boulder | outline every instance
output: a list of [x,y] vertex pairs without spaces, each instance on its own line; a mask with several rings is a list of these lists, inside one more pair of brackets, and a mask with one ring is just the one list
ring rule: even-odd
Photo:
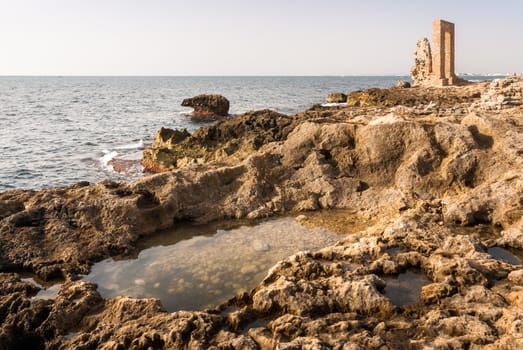
[[190,98],[184,99],[181,104],[182,106],[195,108],[192,114],[192,118],[198,120],[205,120],[209,119],[212,120],[218,117],[223,117],[228,116],[229,107],[230,103],[224,96],[216,94],[209,95],[207,94],[203,94]]
[[395,85],[395,87],[400,88],[410,88],[411,86],[410,82],[409,82],[405,80],[398,80]]
[[336,93],[331,93],[327,96],[326,101],[328,103],[345,103],[347,100],[347,95],[343,93],[338,92]]

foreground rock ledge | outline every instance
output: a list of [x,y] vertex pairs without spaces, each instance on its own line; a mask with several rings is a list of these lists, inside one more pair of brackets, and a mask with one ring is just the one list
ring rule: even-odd
[[[521,78],[515,76],[500,82],[473,84],[462,88],[428,89],[419,88],[363,93],[360,102],[348,107],[314,108],[294,116],[267,117],[271,111],[260,111],[231,119],[230,129],[222,123],[171,142],[169,159],[180,159],[179,142],[187,142],[186,157],[203,158],[199,161],[172,162],[169,171],[128,183],[105,182],[34,191],[17,190],[0,193],[0,348],[69,349],[160,349],[164,348],[269,349],[400,349],[517,349],[523,347],[523,267],[496,260],[486,250],[491,246],[523,248],[522,133]],[[75,280],[78,273],[86,273],[92,263],[109,256],[131,254],[139,238],[172,226],[182,219],[206,222],[227,218],[253,218],[324,208],[348,208],[365,218],[373,218],[374,224],[356,234],[343,237],[339,243],[316,252],[301,252],[275,265],[256,288],[212,310],[167,313],[156,299],[101,298],[93,284]],[[413,268],[419,269],[432,282],[422,288],[419,303],[397,308],[384,293],[385,282],[381,277]],[[31,272],[43,279],[62,278],[66,280],[56,300],[34,300],[35,286],[20,279],[20,272]],[[498,226],[502,233],[482,236],[473,227],[480,223]],[[257,118],[264,121],[258,130],[279,130],[281,134],[262,132],[263,140],[255,140]],[[388,105],[399,96],[399,90],[407,103]],[[466,232],[455,224],[472,226]]]

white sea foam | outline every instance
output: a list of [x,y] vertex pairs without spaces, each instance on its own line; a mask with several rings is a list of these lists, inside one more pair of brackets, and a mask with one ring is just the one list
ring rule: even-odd
[[142,158],[142,151],[140,150],[136,151],[134,151],[124,154],[119,154],[118,159],[127,160],[135,160],[140,161]]
[[489,77],[503,76],[508,76],[511,74],[509,73],[501,73],[497,72],[499,73],[460,73],[456,75],[461,76],[467,77],[470,76]]
[[115,147],[115,149],[123,150],[142,149],[144,148],[144,144],[143,140],[140,140],[136,143],[127,144]]
[[118,152],[114,151],[103,150],[104,155],[100,158],[100,162],[103,168],[110,171],[114,171],[114,168],[109,163],[111,160],[115,158],[118,154]]
[[323,103],[322,106],[325,107],[332,107],[343,106],[347,106],[347,103]]

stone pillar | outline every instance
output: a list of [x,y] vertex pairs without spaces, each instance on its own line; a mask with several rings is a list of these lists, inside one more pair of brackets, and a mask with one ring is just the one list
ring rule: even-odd
[[455,32],[454,31],[454,24],[443,20],[433,20],[433,34],[432,69],[434,84],[442,86],[451,85],[455,84],[458,81],[454,71],[454,60],[455,56],[454,39]]

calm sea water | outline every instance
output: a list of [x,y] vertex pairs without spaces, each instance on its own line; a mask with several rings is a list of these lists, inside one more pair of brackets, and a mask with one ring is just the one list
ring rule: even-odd
[[106,162],[113,157],[139,158],[144,145],[151,143],[155,132],[161,127],[195,129],[202,125],[190,121],[185,114],[192,110],[179,105],[183,99],[202,93],[220,93],[231,101],[231,113],[236,114],[251,110],[267,108],[289,114],[303,110],[317,103],[322,103],[328,93],[340,91],[345,92],[371,87],[387,87],[406,77],[388,76],[384,77],[0,77],[0,191],[16,188],[32,188],[36,189],[85,181],[95,182],[106,178],[130,179],[114,172]]

